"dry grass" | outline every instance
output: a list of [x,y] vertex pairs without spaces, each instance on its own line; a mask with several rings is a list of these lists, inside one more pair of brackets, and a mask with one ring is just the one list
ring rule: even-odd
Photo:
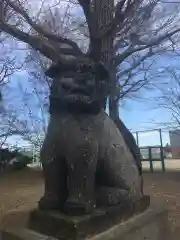
[[[0,225],[2,220],[3,216],[15,210],[15,209],[27,211],[35,207],[39,199],[43,192],[43,184],[41,172],[28,169],[24,171],[10,173],[0,178]],[[163,205],[166,209],[170,210],[169,218],[171,225],[175,232],[180,233],[180,193],[179,189],[180,181],[180,172],[169,172],[164,174],[162,173],[144,173],[144,189],[145,193],[151,195],[152,203]]]

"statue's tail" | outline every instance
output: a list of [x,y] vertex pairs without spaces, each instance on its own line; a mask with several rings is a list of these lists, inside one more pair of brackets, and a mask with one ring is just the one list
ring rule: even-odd
[[141,156],[140,150],[137,144],[136,143],[136,142],[133,135],[132,134],[127,128],[124,124],[120,119],[118,119],[114,121],[117,127],[121,133],[127,146],[128,146],[135,160],[140,173],[140,175],[142,175],[142,171]]
[[134,158],[136,163],[139,170],[139,173],[141,177],[141,189],[143,195],[143,183],[142,172],[141,155],[140,150],[135,140],[133,135],[132,134],[127,128],[123,122],[122,122],[119,118],[114,121],[117,127],[121,133],[127,146],[128,146]]

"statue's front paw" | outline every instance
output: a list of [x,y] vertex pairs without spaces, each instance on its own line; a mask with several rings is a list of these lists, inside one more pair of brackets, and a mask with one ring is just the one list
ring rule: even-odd
[[42,197],[39,202],[38,206],[40,210],[59,210],[61,206],[60,207],[60,202],[58,198],[56,197],[50,196],[46,196],[46,195]]

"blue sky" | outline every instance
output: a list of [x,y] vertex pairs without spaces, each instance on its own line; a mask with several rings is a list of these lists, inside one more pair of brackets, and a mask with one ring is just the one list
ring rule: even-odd
[[[165,113],[165,110],[161,109],[151,110],[153,109],[147,110],[147,103],[141,103],[131,101],[129,104],[131,110],[124,109],[120,110],[122,113],[122,118],[127,127],[133,132],[140,131],[146,131],[144,132],[139,132],[139,145],[142,146],[160,145],[160,141],[159,132],[154,130],[155,131],[147,131],[145,130],[153,129],[157,129],[161,127],[157,125],[159,121],[160,122],[169,121],[171,117],[171,113]],[[163,140],[163,144],[169,143],[169,135],[167,130],[163,130],[162,132]]]
[[[164,125],[161,123],[170,123],[172,119],[172,114],[165,109],[158,107],[158,104],[155,99],[157,98],[158,94],[158,90],[155,89],[151,90],[144,90],[142,96],[145,99],[140,99],[139,101],[133,100],[126,100],[124,108],[120,109],[120,115],[127,127],[133,132],[140,131],[144,131],[149,129],[153,129],[164,128]],[[159,145],[160,143],[158,130],[149,132],[139,133],[139,142],[140,146],[155,145]],[[160,71],[166,67],[175,67],[178,65],[179,59],[175,57],[165,55],[160,58],[156,63],[155,69]],[[163,144],[169,143],[169,135],[168,130],[162,129]],[[161,80],[168,82],[170,80],[168,76],[163,76],[157,81],[161,84]]]

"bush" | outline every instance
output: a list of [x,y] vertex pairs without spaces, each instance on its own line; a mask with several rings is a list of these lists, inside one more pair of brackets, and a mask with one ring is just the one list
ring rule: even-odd
[[33,158],[31,154],[27,155],[29,153],[27,152],[21,152],[17,149],[13,151],[11,151],[8,149],[0,149],[0,173],[5,171],[9,169],[19,170],[23,169],[28,165],[26,164],[32,163],[32,160]]
[[32,158],[31,157],[20,155],[22,156],[18,156],[14,162],[12,164],[12,169],[16,170],[20,170],[24,169],[27,165],[28,164],[32,162]]

